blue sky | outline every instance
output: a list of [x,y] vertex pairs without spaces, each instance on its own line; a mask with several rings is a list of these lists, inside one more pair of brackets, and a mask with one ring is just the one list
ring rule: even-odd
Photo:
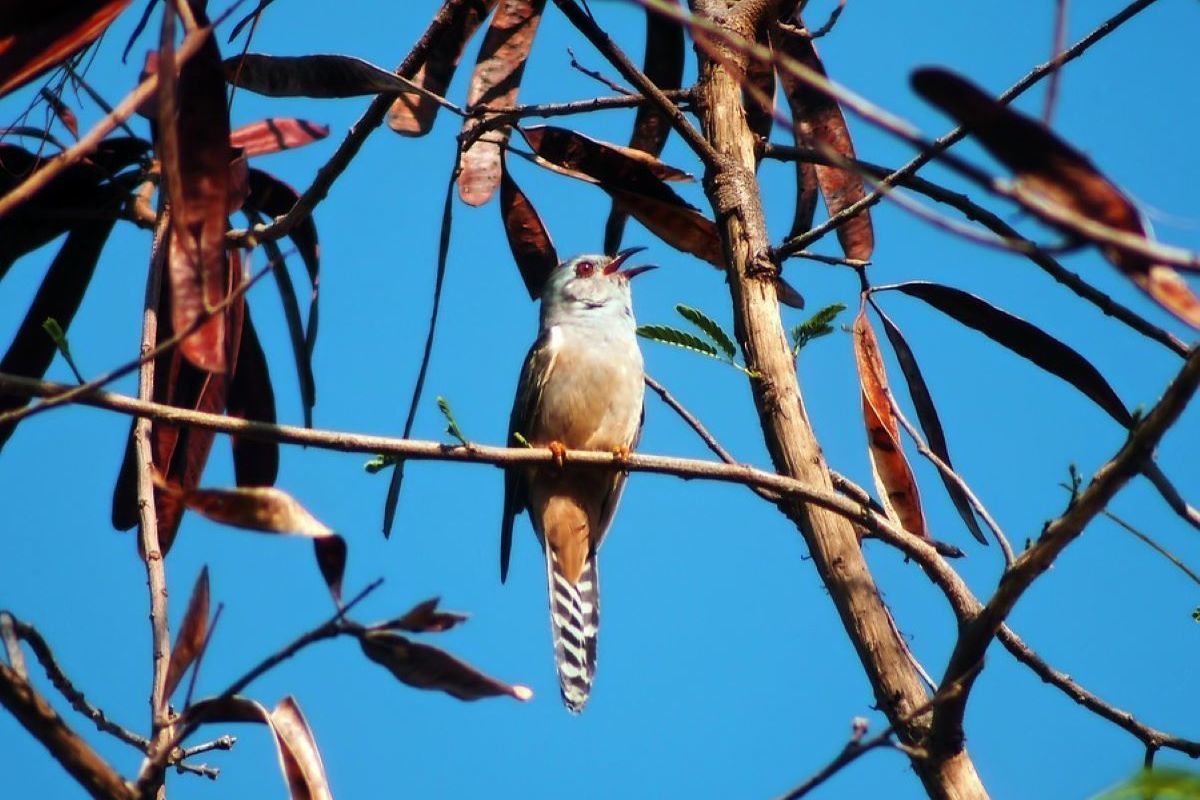
[[[253,684],[249,693],[269,705],[292,693],[313,725],[336,796],[771,797],[798,783],[839,751],[856,715],[885,724],[799,535],[779,513],[739,487],[634,474],[602,557],[604,618],[597,683],[586,713],[574,719],[561,708],[554,677],[541,558],[526,522],[520,521],[508,586],[498,584],[496,562],[502,479],[493,467],[410,465],[391,541],[379,535],[386,478],[362,471],[367,457],[285,448],[278,484],[350,541],[347,591],[387,578],[358,614],[366,620],[390,616],[431,595],[473,616],[468,624],[432,640],[498,677],[534,688],[531,704],[499,699],[470,704],[400,686],[348,641],[320,644]],[[40,629],[86,695],[124,725],[145,726],[150,663],[144,575],[132,536],[109,529],[109,500],[129,420],[103,411],[68,408],[25,423],[0,455],[0,604]],[[316,351],[317,427],[398,435],[416,373],[432,287],[438,220],[458,122],[444,113],[429,137],[412,140],[377,131],[316,213],[323,253],[321,331]],[[1150,725],[1198,738],[1192,680],[1200,649],[1196,585],[1115,525],[1098,519],[1018,605],[1011,624],[1046,660]],[[955,462],[1018,546],[1063,508],[1068,463],[1089,474],[1123,441],[1115,424],[1077,392],[908,298],[884,296],[885,308],[909,336],[940,408]],[[1161,239],[1198,250],[1194,90],[1198,6],[1160,1],[1066,70],[1054,126],[1150,210]],[[998,93],[1049,55],[1053,3],[855,3],[819,47],[831,76],[936,137],[951,125],[910,92],[907,75],[918,65],[948,65]],[[439,335],[414,435],[443,438],[435,395],[448,397],[468,437],[500,443],[522,358],[536,331],[536,307],[526,299],[494,208],[457,205]],[[970,290],[1050,331],[1093,361],[1129,407],[1152,405],[1180,362],[1172,354],[1107,319],[1022,259],[966,244],[885,203],[875,211],[875,283],[924,278]],[[994,797],[1087,797],[1131,773],[1142,761],[1138,741],[1091,716],[994,647],[967,712],[968,747]],[[173,625],[202,564],[225,608],[197,692],[217,692],[252,664],[331,612],[307,543],[262,537],[188,518],[167,563]],[[394,67],[428,23],[434,3],[338,5],[299,0],[270,7],[252,49],[273,54],[346,53]],[[78,364],[90,376],[128,359],[136,348],[149,233],[119,226],[69,336]],[[646,365],[743,461],[768,466],[747,384],[739,373],[698,356],[647,342]],[[849,335],[841,331],[808,347],[798,364],[808,410],[831,465],[867,486],[870,479]],[[866,555],[912,649],[936,677],[953,646],[954,621],[939,593],[893,550],[868,542]],[[639,322],[673,322],[675,303],[692,304],[729,325],[728,293],[720,274],[631,225],[625,241],[650,246],[648,258],[664,267],[636,284]],[[608,199],[595,189],[519,162],[512,167],[565,254],[599,249]],[[232,109],[235,126],[267,116],[300,116],[332,126],[330,140],[257,163],[302,188],[368,102],[267,99],[240,92]],[[550,9],[536,41],[520,100],[553,102],[596,95],[598,86],[569,68],[567,46],[589,67],[612,70]],[[218,783],[172,775],[172,797],[286,796],[265,731],[242,727],[236,750],[205,759],[223,770]],[[927,464],[914,462],[932,532],[969,552],[956,566],[982,597],[996,584],[1001,555],[970,540]],[[5,771],[12,796],[73,796],[74,784],[7,715],[0,715]],[[276,289],[264,281],[249,297],[271,368],[282,422],[302,417]],[[902,754],[871,753],[825,786],[824,796],[923,796]],[[1192,564],[1200,563],[1198,538],[1137,480],[1110,507]],[[112,101],[134,84],[141,56],[117,62],[141,4],[115,24],[88,76]],[[1089,252],[1065,256],[1066,266],[1186,340],[1195,338]],[[835,301],[855,307],[857,281],[843,269],[794,260],[786,273],[814,309]],[[20,261],[0,286],[0,344],[9,341],[52,255],[50,249]],[[1161,464],[1187,497],[1200,498],[1193,448],[1200,435],[1200,410],[1192,408],[1159,449]],[[708,457],[701,443],[658,399],[648,397],[642,452]],[[792,166],[766,163],[761,170],[771,235],[778,242],[792,221]],[[642,11],[616,2],[592,4],[601,21],[631,53],[641,54]],[[886,165],[905,161],[911,150],[858,120],[850,119],[860,156]],[[614,111],[562,123],[615,142],[627,138],[632,112]],[[1124,4],[1096,0],[1070,6],[1072,42]],[[67,717],[128,775],[137,771],[138,754]],[[232,485],[228,444],[218,439],[204,484]],[[697,165],[674,139],[664,158],[691,170]],[[449,92],[461,102],[476,42]],[[999,168],[970,143],[955,151],[995,170]],[[28,90],[3,101],[6,119],[17,115]],[[1042,86],[1016,104],[1040,112]],[[1005,219],[1037,232],[1013,209],[997,205]],[[697,206],[707,207],[695,185],[682,189]],[[49,377],[71,380],[60,360]],[[806,315],[785,309],[788,325]]]

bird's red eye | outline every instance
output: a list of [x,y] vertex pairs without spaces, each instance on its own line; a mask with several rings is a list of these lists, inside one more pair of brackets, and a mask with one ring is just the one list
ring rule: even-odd
[[576,276],[580,278],[585,278],[591,276],[595,268],[594,262],[587,260],[577,263],[576,270]]

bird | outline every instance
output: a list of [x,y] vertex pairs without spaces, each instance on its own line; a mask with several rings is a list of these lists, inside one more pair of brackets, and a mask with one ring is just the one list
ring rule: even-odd
[[561,696],[567,709],[577,715],[588,701],[595,671],[599,613],[598,549],[610,526],[627,477],[623,471],[563,469],[566,449],[611,451],[620,458],[627,457],[639,440],[644,417],[644,366],[636,335],[630,280],[655,266],[620,267],[643,247],[625,249],[614,255],[580,255],[559,264],[548,275],[541,294],[539,334],[524,361],[509,422],[509,440],[551,449],[557,462],[506,471],[500,554],[501,583],[507,579],[515,517],[526,509],[545,557],[553,644]]

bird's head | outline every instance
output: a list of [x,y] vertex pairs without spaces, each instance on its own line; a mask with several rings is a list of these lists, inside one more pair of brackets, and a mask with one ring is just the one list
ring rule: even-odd
[[646,248],[638,247],[623,250],[613,256],[601,255],[579,255],[560,264],[550,274],[542,294],[543,318],[564,316],[578,318],[612,316],[628,316],[632,321],[632,308],[630,282],[632,278],[656,267],[649,265],[621,269],[625,262],[633,255]]

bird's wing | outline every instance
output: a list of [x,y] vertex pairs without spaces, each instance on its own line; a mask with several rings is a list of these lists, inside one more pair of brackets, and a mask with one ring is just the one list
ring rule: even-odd
[[[540,335],[527,354],[522,370],[510,418],[507,444],[511,446],[515,443],[514,432],[526,437],[531,435],[532,423],[541,401],[543,390],[553,370],[558,351],[558,339],[554,328],[549,328]],[[527,505],[527,492],[523,470],[510,468],[506,470],[500,556],[501,582],[506,580],[511,552],[513,527],[515,518]]]

